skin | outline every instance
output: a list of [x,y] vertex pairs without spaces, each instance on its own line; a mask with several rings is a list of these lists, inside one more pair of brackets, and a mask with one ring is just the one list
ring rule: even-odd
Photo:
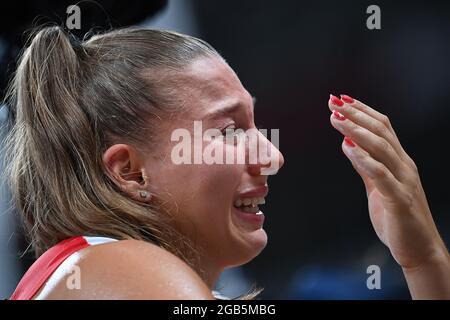
[[[267,176],[261,175],[262,163],[238,165],[174,165],[170,159],[170,153],[175,143],[170,141],[170,133],[177,128],[185,128],[192,133],[194,120],[203,120],[203,129],[233,127],[245,129],[255,128],[252,99],[230,67],[219,59],[203,58],[193,62],[179,77],[180,98],[185,106],[184,110],[158,123],[161,144],[155,147],[156,152],[150,155],[141,153],[131,146],[123,144],[114,145],[104,153],[103,160],[112,173],[119,178],[116,184],[138,201],[155,202],[174,217],[174,226],[192,241],[200,254],[201,270],[194,270],[179,258],[152,244],[134,240],[121,241],[85,248],[64,263],[34,298],[40,299],[212,299],[211,290],[224,268],[244,264],[258,255],[268,242],[265,230],[239,220],[232,209],[236,196],[249,188],[267,184]],[[433,221],[420,181],[415,164],[403,150],[387,117],[358,101],[341,107],[329,102],[329,110],[337,110],[347,118],[342,121],[331,115],[331,124],[339,131],[353,140],[356,146],[351,147],[344,141],[342,148],[365,183],[371,220],[380,240],[388,246],[394,258],[403,270],[413,298],[450,298],[450,266],[449,255]],[[81,271],[81,290],[68,290],[66,284],[73,264],[79,266]],[[211,118],[210,113],[235,104],[239,106],[232,112]],[[275,147],[263,139],[271,149],[271,155],[280,159],[280,168],[284,162],[283,157]],[[138,190],[148,190],[153,195],[146,199],[139,198]],[[236,153],[236,146],[223,144],[226,153]]]
[[363,181],[367,192],[369,212],[373,226],[379,238],[390,250],[393,257],[402,268],[410,290],[412,297],[418,299],[450,299],[450,257],[433,220],[415,163],[404,151],[387,116],[383,115],[361,102],[356,100],[352,103],[346,103],[342,106],[333,103],[330,98],[329,105],[330,110],[339,112],[343,119],[332,112],[330,119],[332,126],[354,142],[354,147],[343,140],[342,149]]
[[[117,144],[109,148],[103,156],[103,160],[121,189],[138,201],[154,202],[173,217],[173,226],[190,239],[199,254],[201,270],[193,270],[177,257],[150,244],[144,243],[138,245],[148,251],[149,255],[142,255],[141,250],[132,248],[138,241],[124,246],[123,241],[110,244],[100,245],[81,250],[78,264],[86,278],[93,280],[83,282],[81,290],[67,290],[65,284],[70,273],[54,277],[48,290],[42,290],[38,298],[68,297],[73,298],[106,298],[110,297],[125,298],[212,298],[211,290],[220,274],[225,268],[244,264],[258,255],[267,244],[267,235],[264,229],[241,219],[235,214],[233,205],[239,194],[256,187],[267,186],[268,175],[261,175],[261,169],[270,165],[260,160],[254,164],[210,164],[176,165],[171,160],[171,151],[178,142],[170,140],[173,130],[181,128],[187,129],[193,135],[193,120],[203,120],[203,130],[210,129],[224,130],[228,128],[255,129],[253,98],[245,89],[232,69],[220,59],[202,58],[191,63],[177,78],[179,99],[183,101],[184,109],[168,116],[157,123],[160,139],[152,154],[144,154],[127,144]],[[278,169],[285,163],[282,154],[261,134],[260,142],[265,144],[270,151],[270,156],[278,160]],[[203,146],[214,143],[227,154],[237,154],[237,145],[218,140],[213,142],[204,142]],[[174,274],[194,293],[183,295],[176,285],[164,286],[169,282],[174,283]],[[138,190],[148,190],[153,195],[145,201],[138,194]],[[117,256],[116,252],[120,250],[129,250],[124,257]],[[177,267],[168,268],[164,261]],[[149,273],[152,279],[145,283]]]
[[[197,273],[179,258],[156,246],[142,241],[132,240],[125,240],[85,248],[65,261],[61,265],[36,295],[34,299],[39,300],[44,299],[48,300],[59,299],[67,300],[92,299],[175,299],[185,300],[190,299],[213,299],[211,291]],[[78,266],[80,271],[80,289],[68,289],[67,283],[70,283],[70,277],[73,273],[74,266]]]

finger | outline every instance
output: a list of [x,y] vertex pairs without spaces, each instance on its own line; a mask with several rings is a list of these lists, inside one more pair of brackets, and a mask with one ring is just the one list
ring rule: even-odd
[[350,105],[363,112],[376,119],[385,125],[398,142],[400,144],[399,140],[394,130],[388,117],[360,101],[351,97],[347,95],[341,94],[341,98],[343,102]]
[[388,141],[397,153],[399,157],[403,159],[405,153],[398,140],[393,134],[389,128],[377,118],[370,115],[356,108],[350,104],[345,102],[340,107],[335,100],[330,99],[328,104],[331,111],[335,110],[358,125],[365,128],[378,136],[383,138]]
[[334,111],[330,118],[330,120],[333,126],[344,135],[350,138],[363,149],[369,153],[373,158],[382,163],[388,168],[397,179],[402,180],[404,179],[403,174],[405,168],[404,164],[388,141],[383,138],[376,135],[370,131],[356,124],[335,111]]
[[[370,194],[376,187],[374,183],[370,177],[367,174],[360,171],[359,172],[357,171],[358,173],[361,177],[365,186],[367,196],[368,198]],[[355,170],[357,169],[354,166]],[[348,138],[349,140],[351,139],[349,138]],[[362,148],[361,150],[363,151]]]
[[351,97],[347,95],[341,94],[341,99],[344,103],[354,107],[361,111],[366,113],[372,116],[377,119],[387,127],[392,134],[396,140],[398,144],[396,150],[398,150],[401,155],[401,158],[403,158],[410,168],[415,169],[416,167],[415,163],[409,156],[403,148],[394,129],[393,128],[391,123],[388,117],[360,101]]
[[[360,176],[362,179],[365,186],[367,196],[369,196],[370,192],[376,187],[373,181],[366,172],[361,170],[354,162],[350,161],[351,163],[354,168]],[[356,145],[350,138],[346,137],[344,137],[344,139],[343,143],[347,144],[350,147],[356,147]],[[362,149],[361,149],[357,152],[361,152],[364,155],[368,155],[368,153]],[[343,149],[343,150],[349,160],[351,160],[345,152],[345,150]],[[345,148],[343,144],[342,148]]]
[[363,179],[366,185],[366,189],[369,191],[371,182],[384,196],[391,196],[397,193],[401,186],[399,181],[397,180],[386,166],[376,160],[369,154],[347,137],[345,137],[342,143],[342,150],[351,162],[352,165],[358,173]]

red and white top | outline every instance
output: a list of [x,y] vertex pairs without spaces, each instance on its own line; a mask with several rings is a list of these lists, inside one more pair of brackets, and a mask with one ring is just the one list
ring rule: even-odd
[[21,279],[10,299],[13,300],[31,300],[49,278],[65,260],[73,254],[86,247],[111,242],[118,240],[105,237],[97,237],[77,236],[62,241],[48,250],[36,260]]

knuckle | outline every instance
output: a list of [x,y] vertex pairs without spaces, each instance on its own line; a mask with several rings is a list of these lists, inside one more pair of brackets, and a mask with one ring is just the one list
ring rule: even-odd
[[387,135],[388,129],[385,124],[381,122],[377,122],[374,126],[374,130],[376,134],[383,137]]
[[404,153],[403,153],[401,157],[404,162],[406,167],[405,169],[408,169],[413,172],[413,173],[418,174],[418,168],[415,162],[414,161],[408,154]]
[[414,173],[408,176],[407,183],[412,189],[416,190],[421,184],[420,179],[418,174]]
[[358,116],[358,112],[357,112],[358,110],[353,107],[350,106],[350,107],[346,105],[344,105],[343,109],[347,115],[348,116],[355,118],[356,118],[360,117]]
[[347,124],[348,128],[350,134],[357,136],[362,136],[366,133],[364,129],[352,122],[348,122]]
[[408,160],[410,168],[414,171],[413,172],[417,174],[418,172],[418,168],[415,162],[410,158],[409,157],[409,162]]
[[389,151],[390,147],[389,143],[384,139],[380,139],[380,140],[377,144],[377,150],[381,153],[387,153]]
[[372,178],[378,179],[383,178],[385,178],[387,175],[387,171],[385,167],[381,165],[378,165],[374,167],[372,171]]
[[401,202],[403,207],[407,208],[411,208],[412,207],[415,200],[415,196],[414,196],[413,192],[409,192],[404,190],[399,190],[397,194],[397,195]]
[[390,124],[390,119],[387,117],[389,116],[383,115],[382,114],[381,121],[386,127],[390,127],[391,123]]
[[408,186],[413,186],[417,185],[418,181],[418,175],[411,171],[411,170],[408,164],[402,164],[400,168],[401,178],[405,185]]

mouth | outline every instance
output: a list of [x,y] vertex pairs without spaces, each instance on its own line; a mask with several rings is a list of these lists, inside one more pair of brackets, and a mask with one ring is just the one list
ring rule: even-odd
[[254,225],[258,228],[262,227],[264,220],[264,215],[260,209],[259,205],[265,204],[265,198],[268,193],[268,189],[267,185],[263,185],[265,186],[254,187],[245,191],[240,193],[234,201],[233,206],[235,208],[237,216],[241,219],[252,225]]
[[234,207],[237,209],[246,213],[255,214],[263,214],[260,210],[259,205],[265,204],[265,197],[239,197],[234,203]]

